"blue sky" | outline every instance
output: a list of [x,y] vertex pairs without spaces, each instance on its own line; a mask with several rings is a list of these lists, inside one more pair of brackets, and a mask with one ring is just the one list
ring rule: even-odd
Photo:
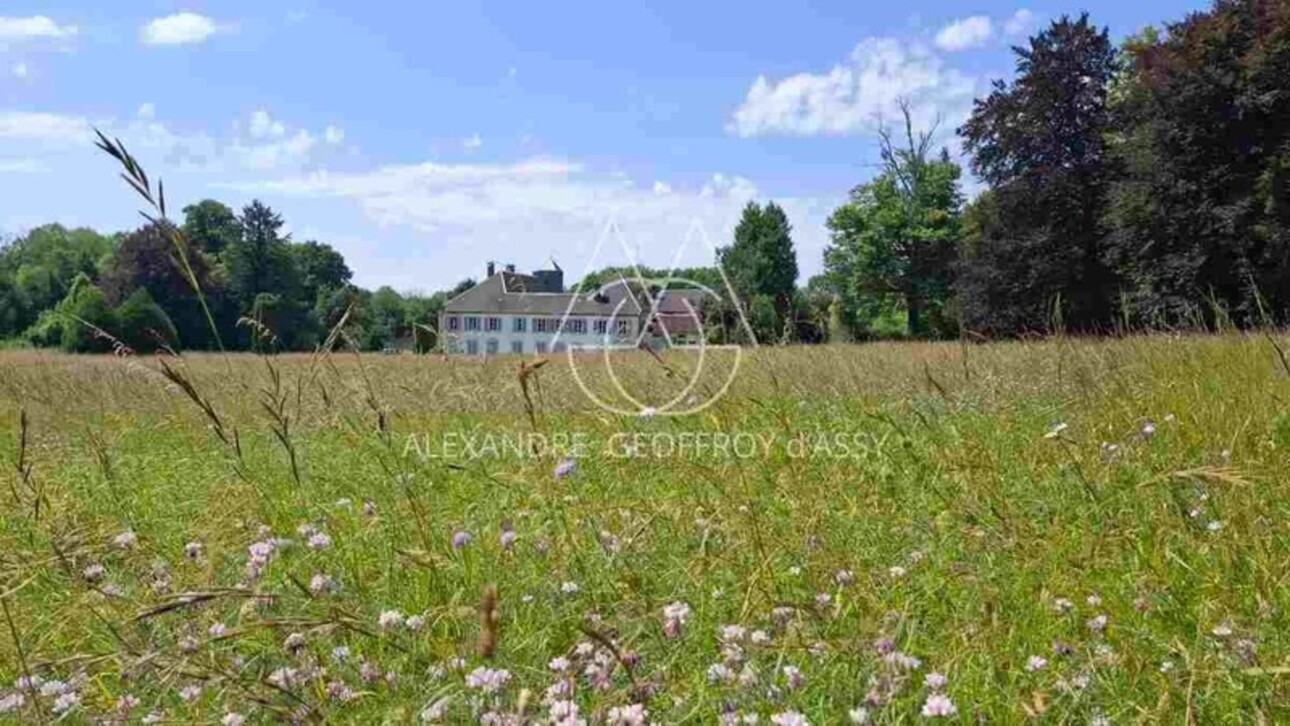
[[304,0],[262,1],[6,0],[0,6],[0,231],[7,237],[47,220],[112,230],[135,226],[137,203],[90,141],[91,125],[120,136],[153,175],[165,177],[172,206],[210,196],[238,206],[258,197],[284,213],[294,238],[330,242],[345,254],[361,285],[430,291],[479,274],[488,258],[534,268],[553,257],[572,272],[624,260],[623,247],[651,265],[707,263],[712,244],[725,243],[745,201],[775,199],[793,221],[803,279],[819,270],[828,212],[875,170],[875,128],[899,96],[910,98],[924,123],[941,117],[944,143],[956,149],[952,130],[993,78],[1011,78],[1013,63],[1008,47],[1059,14],[1086,9],[1118,38],[1147,24],[1178,19],[1206,2],[971,3],[923,0],[894,3],[837,1],[776,5],[625,0],[613,3],[517,3]]

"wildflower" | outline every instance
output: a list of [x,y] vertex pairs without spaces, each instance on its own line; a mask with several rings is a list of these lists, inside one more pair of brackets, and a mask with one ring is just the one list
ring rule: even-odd
[[1248,664],[1252,664],[1257,654],[1257,644],[1252,640],[1247,638],[1243,638],[1236,641],[1233,647],[1236,653],[1241,660]]
[[1031,672],[1037,671],[1043,668],[1048,664],[1048,660],[1038,655],[1031,655],[1028,659],[1024,670]]
[[947,678],[944,674],[937,672],[931,672],[926,675],[924,681],[924,685],[929,689],[933,691],[941,691],[947,683]]
[[296,529],[297,534],[301,537],[309,537],[318,531],[314,525],[310,523],[303,523],[298,525]]
[[1054,439],[1061,435],[1069,426],[1064,422],[1060,422],[1051,426],[1048,431],[1044,435],[1044,439]]
[[287,636],[283,644],[284,649],[291,651],[295,651],[304,647],[306,643],[306,638],[303,633],[293,632]]
[[957,712],[957,708],[953,703],[946,695],[939,693],[933,693],[927,699],[922,708],[921,714],[926,718],[944,717],[954,716]]
[[51,708],[52,713],[56,715],[60,715],[69,711],[79,704],[81,697],[78,692],[69,690],[57,696]]
[[889,568],[889,575],[894,579],[898,579],[903,577],[907,574],[907,570],[903,567],[899,566],[893,566]]
[[467,687],[480,690],[486,693],[493,693],[504,687],[511,678],[510,672],[504,669],[494,669],[482,667],[476,669],[467,675],[465,681]]
[[1222,638],[1229,637],[1233,632],[1231,625],[1228,621],[1224,621],[1213,628],[1211,632],[1215,637]]
[[330,681],[327,685],[326,693],[329,699],[340,702],[346,702],[353,699],[355,695],[354,691],[342,681]]
[[895,643],[893,639],[887,636],[882,636],[874,641],[874,647],[877,653],[881,655],[886,655],[895,652]]
[[834,573],[834,580],[837,585],[844,586],[852,583],[855,579],[855,575],[853,571],[849,569],[841,569]]
[[197,651],[200,646],[199,642],[194,636],[187,635],[180,638],[178,642],[178,646],[181,652],[186,653],[192,653]]
[[750,636],[750,642],[756,645],[765,645],[771,641],[771,636],[766,631],[758,629],[753,631]]
[[223,636],[226,632],[226,627],[224,623],[220,622],[215,622],[208,629],[208,633],[211,637],[216,638]]
[[1206,529],[1211,532],[1216,532],[1220,531],[1223,527],[1223,523],[1219,520],[1213,520],[1206,525]]
[[242,714],[234,712],[228,712],[223,717],[220,723],[224,726],[244,726],[246,719]]
[[1108,622],[1108,616],[1104,614],[1100,614],[1086,621],[1086,627],[1091,631],[1095,633],[1100,633],[1104,631]]
[[119,697],[116,703],[115,707],[118,712],[123,714],[127,714],[142,703],[139,698],[131,694],[126,693]]
[[1086,599],[1086,603],[1091,607],[1097,607],[1102,604],[1102,600],[1100,596],[1096,594],[1090,594]]
[[565,656],[557,656],[557,657],[548,662],[548,668],[554,672],[559,673],[565,673],[570,667],[571,663]]
[[364,515],[371,517],[377,516],[377,507],[374,501],[370,500],[364,500],[363,506],[362,508]]
[[646,722],[647,711],[642,704],[637,703],[629,706],[610,708],[608,714],[608,722],[609,726],[644,726]]
[[277,669],[270,673],[266,680],[271,684],[283,689],[290,688],[297,679],[298,672],[295,668],[285,667]]
[[25,696],[21,693],[15,692],[0,698],[0,714],[6,713],[20,709],[25,704],[26,700]]
[[1174,662],[1169,660],[1164,660],[1160,665],[1158,670],[1162,673],[1168,673],[1172,671],[1175,666]]
[[561,586],[561,592],[566,595],[572,595],[578,593],[580,589],[579,585],[577,583],[570,581],[565,581]]
[[351,651],[347,646],[341,645],[332,649],[331,653],[331,657],[334,662],[339,663],[343,662],[348,659]]
[[816,604],[822,607],[827,606],[833,597],[827,592],[819,592],[815,597]]
[[1140,597],[1133,600],[1133,606],[1135,610],[1141,613],[1144,613],[1150,609],[1150,603],[1146,598]]
[[576,461],[572,458],[564,458],[558,463],[553,472],[556,479],[564,479],[573,473],[576,468]]
[[800,688],[804,681],[804,677],[800,669],[793,665],[786,665],[781,670],[789,690],[796,690]]
[[330,547],[332,543],[331,537],[325,533],[321,532],[316,532],[308,538],[307,544],[310,549],[324,549]]
[[203,551],[203,547],[202,543],[195,541],[189,541],[184,547],[186,557],[190,559],[198,559],[201,555]]
[[720,682],[729,683],[734,681],[736,677],[735,673],[724,663],[715,663],[708,667],[706,674],[709,681],[715,683]]
[[100,590],[105,596],[112,597],[120,597],[124,596],[125,592],[124,588],[120,585],[116,583],[109,583],[102,586]]
[[500,536],[500,544],[503,549],[509,551],[512,549],[517,537],[517,533],[511,529],[504,529]]
[[179,694],[180,698],[186,703],[192,703],[200,697],[203,690],[201,684],[191,684],[180,689]]
[[579,714],[579,710],[577,705],[574,701],[563,699],[551,699],[548,713],[550,721],[557,724],[565,724],[577,718]]
[[332,577],[326,574],[318,573],[312,576],[310,580],[309,587],[310,592],[315,595],[321,595],[335,592],[340,588]]
[[640,418],[646,419],[651,418],[657,413],[657,408],[650,406],[646,406],[641,410],[639,414]]
[[421,615],[414,615],[408,617],[405,622],[405,626],[412,631],[420,631],[425,626],[425,617]]
[[457,530],[452,537],[452,546],[454,549],[461,550],[471,541],[472,537],[470,533],[463,530]]
[[861,706],[853,709],[849,710],[848,715],[851,723],[861,726],[868,723],[870,718],[870,713],[868,709]]
[[366,683],[373,683],[377,681],[381,678],[381,671],[370,661],[364,660],[360,665],[360,678]]
[[97,562],[86,567],[83,571],[83,575],[86,580],[90,582],[96,582],[102,579],[105,573],[105,567]]
[[405,616],[400,612],[396,610],[386,610],[381,613],[378,618],[378,625],[383,630],[393,630],[402,627],[405,621]]
[[1068,656],[1074,653],[1074,647],[1060,640],[1053,641],[1053,649],[1055,654],[1059,656]]
[[745,638],[747,633],[746,628],[737,624],[723,625],[719,632],[719,639],[725,642],[730,643],[741,641]]
[[905,654],[899,651],[895,651],[884,656],[885,662],[894,667],[903,670],[909,671],[916,670],[921,667],[922,661],[916,657]]
[[428,723],[435,723],[443,720],[446,714],[450,699],[446,697],[437,700],[429,704],[420,712],[419,716],[422,721]]
[[1074,607],[1072,601],[1066,598],[1056,598],[1054,601],[1054,609],[1061,613],[1065,613],[1071,611]]
[[663,629],[665,637],[670,638],[679,637],[683,626],[688,620],[691,614],[690,606],[683,602],[678,601],[663,607]]
[[113,545],[120,549],[130,549],[137,543],[138,539],[137,535],[133,531],[127,530],[117,535],[113,540]]
[[777,726],[810,726],[809,720],[801,713],[794,711],[785,711],[787,712],[778,713],[771,716],[771,722]]

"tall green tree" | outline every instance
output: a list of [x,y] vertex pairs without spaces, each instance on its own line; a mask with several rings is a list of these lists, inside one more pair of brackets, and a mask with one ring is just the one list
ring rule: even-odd
[[211,199],[206,199],[183,208],[184,219],[183,230],[190,244],[212,255],[219,256],[227,248],[242,239],[242,227],[240,221],[232,209],[221,202]]
[[[740,298],[745,311],[756,311],[756,319],[761,323],[754,327],[759,339],[775,340],[781,336],[793,302],[798,271],[795,249],[791,235],[792,228],[783,209],[772,201],[763,206],[751,201],[744,208],[741,219],[735,229],[732,244],[717,250],[717,262],[726,273]],[[770,317],[766,311],[768,303],[775,314]],[[758,302],[758,297],[765,298],[765,302]]]
[[1085,13],[1075,20],[1064,15],[1029,41],[1028,47],[1016,47],[1016,79],[1010,85],[997,80],[989,97],[977,101],[970,118],[960,130],[975,172],[991,186],[990,210],[965,246],[959,281],[964,324],[972,330],[1008,334],[1048,328],[1055,310],[1068,328],[1089,331],[1107,329],[1112,323],[1118,289],[1117,279],[1105,260],[1103,219],[1113,176],[1107,142],[1113,128],[1107,92],[1120,64],[1106,30],[1094,27]]
[[853,334],[864,334],[874,321],[893,309],[904,310],[907,332],[912,336],[947,335],[956,332],[956,320],[947,312],[960,233],[961,194],[958,185],[961,170],[943,149],[937,157],[932,154],[933,131],[915,133],[909,107],[902,106],[905,138],[898,143],[887,128],[880,135],[884,170],[875,179],[854,189],[849,200],[833,212],[828,221],[832,242],[825,252],[825,269],[839,291],[846,323]]

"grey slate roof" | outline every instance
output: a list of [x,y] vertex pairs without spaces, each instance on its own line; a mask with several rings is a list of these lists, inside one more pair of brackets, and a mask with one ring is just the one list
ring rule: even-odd
[[536,285],[533,276],[507,272],[499,272],[447,302],[444,308],[444,313],[469,314],[504,314],[550,316],[561,316],[565,314],[593,316],[629,315],[636,316],[642,312],[640,304],[619,285],[606,287],[608,302],[597,301],[594,291],[579,293],[566,292],[552,293],[525,292]]

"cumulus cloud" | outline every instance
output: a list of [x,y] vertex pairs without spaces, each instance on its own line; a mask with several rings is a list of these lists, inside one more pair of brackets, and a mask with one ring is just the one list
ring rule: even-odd
[[92,133],[90,123],[84,118],[77,116],[38,112],[0,111],[0,139],[64,143],[76,143],[88,140]]
[[463,140],[462,145],[465,150],[472,151],[479,149],[483,144],[482,139],[478,133],[476,133],[471,136]]
[[935,45],[942,50],[949,52],[959,51],[982,46],[993,36],[993,24],[989,17],[983,16],[973,16],[958,20],[942,28],[935,37]]
[[201,43],[223,28],[210,18],[196,13],[185,11],[153,19],[141,28],[140,37],[143,43],[151,45],[176,45]]
[[342,143],[344,141],[345,135],[343,129],[333,125],[328,125],[325,129],[324,134],[324,138],[327,143],[334,145]]
[[78,32],[78,28],[70,25],[60,25],[47,16],[38,15],[27,17],[6,17],[0,16],[0,42],[22,41],[36,39],[66,39],[75,36]]
[[823,73],[802,73],[775,81],[759,75],[726,127],[729,132],[745,137],[777,134],[792,135],[841,135],[870,133],[877,129],[882,119],[896,114],[899,99],[908,100],[922,122],[938,117],[957,121],[969,108],[977,85],[974,79],[955,69],[947,67],[942,58],[921,44],[909,44],[890,38],[869,38],[855,47],[847,61]]
[[1004,24],[1004,31],[1007,36],[1015,36],[1022,35],[1030,31],[1034,25],[1036,18],[1035,14],[1028,9],[1023,8],[1016,11]]
[[272,137],[279,138],[286,134],[286,128],[283,123],[274,119],[266,110],[258,109],[252,113],[249,122],[249,133],[252,138],[259,139]]
[[29,74],[29,68],[25,62],[19,61],[12,66],[12,74],[16,77],[20,79],[26,78]]

